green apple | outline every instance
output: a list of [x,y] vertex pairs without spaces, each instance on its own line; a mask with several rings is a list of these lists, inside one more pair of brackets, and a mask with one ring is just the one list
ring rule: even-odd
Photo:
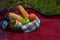
[[30,20],[27,18],[23,19],[23,20],[22,24],[26,24],[30,23]]

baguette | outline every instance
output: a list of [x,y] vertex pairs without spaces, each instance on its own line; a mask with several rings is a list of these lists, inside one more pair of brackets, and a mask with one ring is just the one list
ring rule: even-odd
[[12,12],[8,13],[8,15],[9,17],[14,19],[17,20],[22,23],[23,18],[19,15]]
[[22,7],[24,6],[19,5],[18,7],[20,11],[25,18],[28,18],[29,16],[28,12]]

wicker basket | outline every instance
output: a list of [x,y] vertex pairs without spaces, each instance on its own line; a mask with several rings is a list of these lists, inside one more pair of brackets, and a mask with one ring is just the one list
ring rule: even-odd
[[[12,29],[16,29],[14,30],[15,32],[16,30],[21,31],[22,30],[23,32],[32,32],[39,28],[40,25],[40,21],[39,18],[37,16],[35,20],[29,23],[24,25],[26,25],[18,26],[16,28],[12,27]],[[19,4],[27,4],[30,5],[33,8],[33,6],[30,3],[27,3],[27,2],[19,2],[19,3],[17,3],[10,7],[5,16],[4,16],[9,17],[7,16],[11,9],[11,8],[15,7],[16,5],[19,5]],[[6,28],[7,25],[7,23],[4,23],[8,21],[5,21],[2,23],[2,28],[4,29],[4,28]],[[20,30],[18,30],[19,28]],[[17,29],[16,28],[17,28]]]

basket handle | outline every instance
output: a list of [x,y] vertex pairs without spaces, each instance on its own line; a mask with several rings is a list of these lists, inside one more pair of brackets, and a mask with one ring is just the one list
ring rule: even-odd
[[14,4],[9,8],[8,9],[8,10],[5,16],[7,16],[9,12],[11,9],[12,8],[17,5],[22,4],[28,4],[29,5],[34,9],[33,5],[29,4],[31,3],[25,2],[19,2],[15,4]]

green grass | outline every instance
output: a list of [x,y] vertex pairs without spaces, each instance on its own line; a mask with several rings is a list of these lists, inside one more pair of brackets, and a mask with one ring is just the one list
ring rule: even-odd
[[[32,4],[36,10],[37,10],[43,14],[46,15],[51,15],[60,14],[60,0],[23,0],[24,2],[28,2]],[[26,6],[27,8],[27,5]]]
[[4,8],[4,7],[8,8],[14,4],[18,2],[22,2],[20,0],[16,1],[18,0],[0,0],[0,8]]
[[[0,7],[3,7],[1,8],[6,7],[10,7],[11,5],[16,3],[20,1],[24,2],[28,2],[33,5],[34,8],[40,12],[45,15],[51,15],[60,14],[60,0],[10,0],[6,1],[2,0],[1,2],[0,0]],[[30,6],[24,5],[25,7],[29,7]]]

